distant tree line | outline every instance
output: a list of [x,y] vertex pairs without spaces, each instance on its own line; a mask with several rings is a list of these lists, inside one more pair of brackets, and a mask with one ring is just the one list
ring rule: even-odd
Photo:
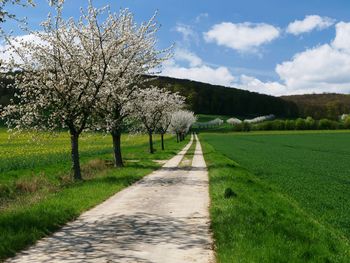
[[298,118],[294,120],[283,120],[279,119],[270,121],[267,121],[255,124],[251,124],[246,122],[236,123],[232,125],[232,131],[243,131],[260,130],[264,131],[275,130],[327,130],[346,129],[350,129],[350,117],[346,117],[344,120],[340,121],[330,120],[325,118],[319,119],[321,120],[316,120],[311,117],[304,118]]
[[299,117],[307,118],[307,116],[311,116],[315,119],[320,119],[325,118],[333,120],[338,120],[340,115],[346,113],[350,113],[350,94],[343,94],[325,93],[323,94],[311,94],[301,95],[283,96],[282,98],[289,101],[293,102],[297,105],[299,113]]

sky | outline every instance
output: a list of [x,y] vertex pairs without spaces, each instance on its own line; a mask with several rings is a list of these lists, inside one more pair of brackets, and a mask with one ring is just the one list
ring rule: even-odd
[[[243,89],[277,96],[282,95],[331,92],[340,93],[350,93],[350,0],[344,0],[287,0],[216,0],[146,0],[94,0],[94,6],[110,5],[116,12],[123,8],[127,8],[134,13],[136,22],[147,21],[157,10],[157,21],[161,25],[158,35],[158,48],[162,49],[174,44],[174,56],[163,65],[161,75],[189,79]],[[26,17],[30,28],[40,30],[40,22],[44,20],[50,10],[46,0],[35,0],[36,8],[9,8],[19,17]],[[79,17],[80,7],[87,7],[87,0],[66,0],[64,12],[65,17]],[[2,26],[6,30],[13,30],[15,35],[24,34],[15,23],[9,22]]]

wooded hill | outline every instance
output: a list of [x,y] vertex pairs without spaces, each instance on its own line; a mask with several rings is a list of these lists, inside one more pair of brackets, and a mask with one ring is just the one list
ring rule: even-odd
[[293,102],[297,105],[300,117],[305,117],[310,116],[316,119],[326,118],[337,120],[341,114],[346,113],[350,113],[350,94],[343,94],[325,93],[323,94],[312,94],[300,95],[282,96],[281,98],[285,100]]
[[272,114],[281,117],[293,118],[298,116],[298,109],[295,103],[290,101],[286,101],[280,98],[239,89],[204,83],[195,81],[165,77],[158,77],[152,84],[178,92],[187,98],[187,103],[195,113],[208,114],[224,115],[244,117],[257,116]]

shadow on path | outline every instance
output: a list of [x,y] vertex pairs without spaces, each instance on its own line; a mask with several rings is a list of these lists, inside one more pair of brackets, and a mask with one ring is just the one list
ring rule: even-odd
[[[50,262],[56,262],[60,261],[69,262],[152,262],[135,256],[139,253],[143,254],[142,245],[147,244],[153,245],[166,244],[171,244],[176,246],[178,250],[186,250],[205,246],[210,248],[210,244],[206,237],[208,230],[206,224],[198,224],[198,220],[206,221],[208,219],[201,217],[194,217],[193,223],[187,218],[176,218],[169,216],[163,216],[144,213],[138,213],[128,216],[124,215],[104,217],[92,222],[86,222],[86,220],[77,220],[71,225],[66,226],[59,232],[37,244],[33,249],[29,250],[29,253],[24,252],[20,255],[25,257],[25,262],[32,263],[37,263],[38,259],[36,255],[40,254],[45,256],[41,259]],[[126,255],[120,251],[129,251]],[[132,251],[137,253],[130,253]]]

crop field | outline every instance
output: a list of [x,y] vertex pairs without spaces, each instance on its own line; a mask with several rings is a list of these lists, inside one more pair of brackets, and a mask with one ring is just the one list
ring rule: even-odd
[[[55,135],[51,135],[47,133],[31,134],[24,134],[14,135],[9,133],[4,129],[0,129],[0,145],[1,149],[0,156],[0,183],[4,183],[7,181],[23,175],[30,171],[40,171],[44,168],[58,164],[63,165],[60,169],[70,169],[70,163],[71,159],[70,152],[70,143],[69,134],[65,132],[59,133]],[[102,157],[107,154],[111,154],[112,141],[109,135],[104,136],[101,134],[88,134],[82,135],[79,142],[80,154],[83,163],[92,158],[97,156]],[[130,136],[126,135],[122,143],[127,152],[131,152],[133,147],[138,147],[142,144],[147,144],[148,136]],[[145,152],[147,152],[147,147],[144,148]]]
[[201,134],[202,138],[219,152],[238,163],[241,167],[245,168],[264,182],[275,187],[283,195],[296,201],[297,205],[315,220],[349,241],[350,237],[350,139],[350,132],[331,132],[259,132],[228,134]]
[[83,136],[80,141],[80,149],[82,173],[84,181],[75,183],[72,179],[70,152],[70,142],[68,133],[62,132],[53,137],[46,133],[42,133],[33,139],[33,134],[26,134],[10,137],[5,129],[0,129],[0,261],[31,244],[42,237],[51,233],[67,222],[75,218],[84,211],[101,202],[110,196],[133,183],[161,165],[153,160],[167,159],[179,151],[189,139],[179,143],[170,135],[165,136],[165,151],[160,150],[160,141],[158,136],[154,136],[154,144],[156,151],[153,155],[148,153],[148,137],[142,135],[132,136],[122,135],[122,150],[126,167],[116,169],[112,165],[112,137],[99,134],[88,134]]

